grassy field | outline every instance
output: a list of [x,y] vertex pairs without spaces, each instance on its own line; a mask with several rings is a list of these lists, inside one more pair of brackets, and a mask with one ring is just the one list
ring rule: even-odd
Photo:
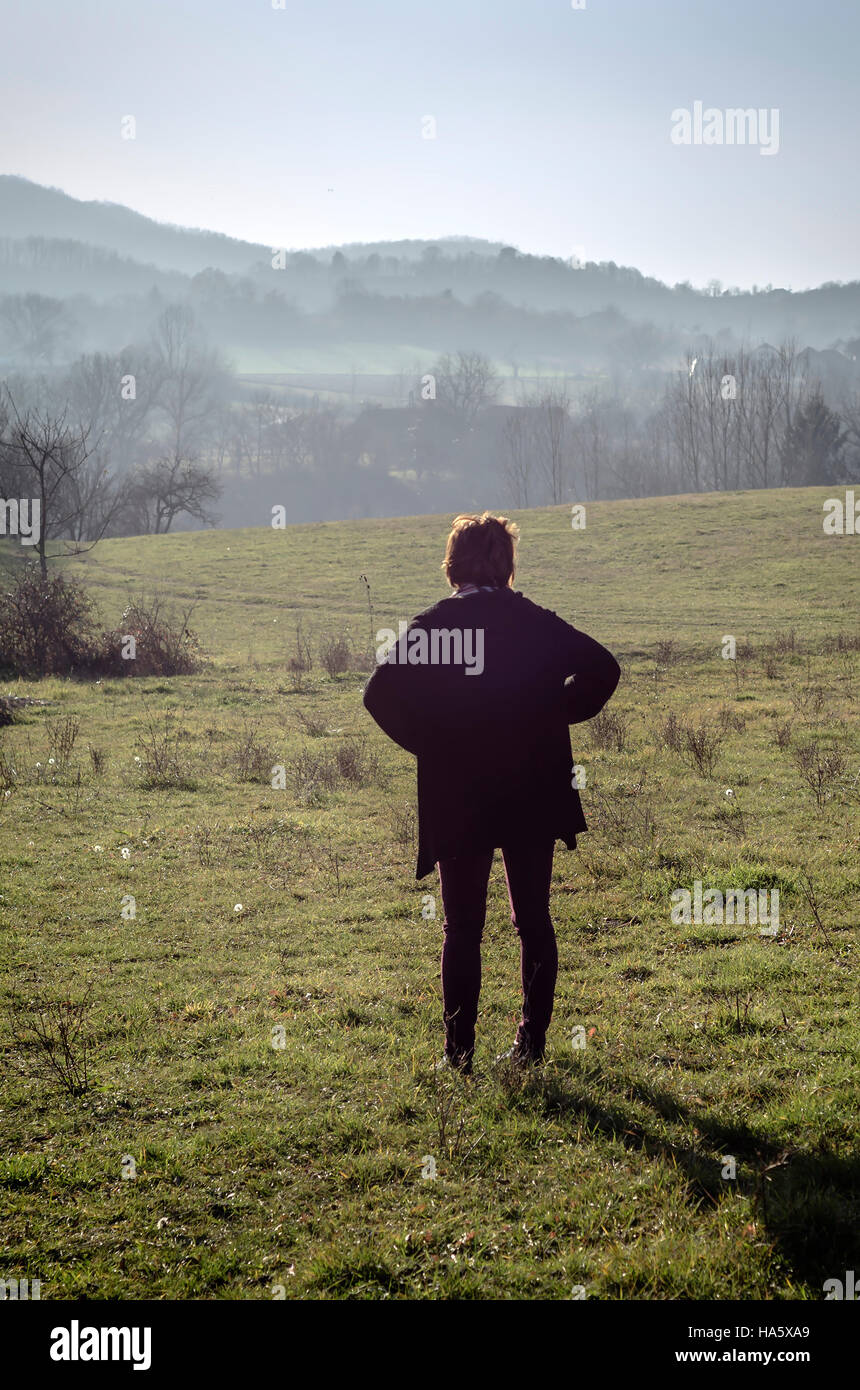
[[[585,531],[573,531],[566,507],[523,513],[519,589],[605,642],[623,663],[612,723],[572,730],[590,830],[575,853],[558,850],[553,891],[561,971],[546,1068],[526,1079],[492,1062],[511,1043],[518,1016],[518,955],[498,862],[491,881],[475,1079],[439,1078],[441,909],[435,880],[414,881],[414,761],[384,739],[360,704],[373,631],[409,618],[446,592],[439,566],[449,518],[344,523],[114,540],[75,563],[111,627],[132,595],[157,587],[193,614],[209,663],[194,677],[0,685],[44,701],[0,736],[0,947],[3,975],[0,1195],[4,1277],[41,1279],[43,1298],[470,1298],[823,1299],[822,1282],[858,1266],[858,775],[858,537],[822,533],[822,489],[590,504]],[[765,937],[756,925],[674,925],[669,895],[699,879],[706,888],[780,891],[780,929]],[[34,1032],[33,999],[48,1030],[77,1025],[64,1084]],[[351,670],[327,675],[319,653],[343,634],[354,652]],[[297,624],[315,659],[311,671],[294,670]],[[699,763],[683,740],[703,729]],[[272,766],[284,765],[286,788],[271,787]],[[737,660],[720,655],[727,635],[737,639]],[[70,751],[63,720],[80,724]]]

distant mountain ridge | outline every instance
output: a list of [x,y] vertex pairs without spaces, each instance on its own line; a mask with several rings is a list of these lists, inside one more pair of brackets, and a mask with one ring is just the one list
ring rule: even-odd
[[[248,364],[246,370],[294,371],[319,347],[321,371],[342,371],[342,360],[394,365],[463,348],[481,351],[517,370],[539,362],[554,372],[603,369],[611,362],[663,370],[678,360],[686,344],[710,337],[728,344],[780,343],[788,337],[813,350],[840,349],[854,372],[860,331],[860,281],[795,292],[770,286],[745,292],[713,282],[707,291],[683,282],[671,286],[611,261],[575,263],[468,236],[361,243],[287,251],[280,265],[273,262],[273,247],[214,232],[158,222],[117,203],[81,200],[16,175],[0,175],[0,298],[33,295],[63,299],[78,327],[66,337],[79,348],[118,347],[138,333],[146,335],[160,303],[191,301],[202,326],[232,358]],[[7,333],[6,362],[16,361],[20,346]],[[832,369],[839,375],[845,366],[833,358]]]
[[193,274],[210,267],[229,273],[243,273],[263,255],[271,257],[271,249],[213,232],[185,228],[157,222],[120,204],[76,199],[57,188],[43,186],[15,175],[0,175],[0,235],[13,239],[36,237],[81,241],[160,268]]
[[[83,242],[163,270],[175,270],[191,276],[210,268],[230,274],[246,274],[259,261],[271,262],[272,246],[249,242],[216,232],[156,221],[121,204],[106,201],[77,199],[57,188],[44,186],[15,175],[0,175],[0,236],[14,241],[32,237]],[[357,255],[388,254],[410,259],[418,257],[426,245],[444,246],[446,250],[470,250],[496,255],[504,243],[454,236],[447,238],[349,244],[316,248],[301,248],[308,254],[328,259],[338,251]]]

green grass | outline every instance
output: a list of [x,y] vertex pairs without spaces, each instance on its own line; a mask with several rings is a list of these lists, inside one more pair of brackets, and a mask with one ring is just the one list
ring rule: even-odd
[[[585,809],[592,826],[576,853],[557,853],[553,902],[562,967],[547,1067],[529,1080],[492,1067],[518,1022],[518,961],[498,864],[491,879],[476,1080],[439,1079],[441,907],[435,880],[414,881],[414,761],[385,740],[361,707],[362,671],[293,673],[296,619],[313,645],[346,630],[357,652],[371,643],[364,573],[371,583],[374,631],[410,617],[446,592],[439,568],[448,518],[358,522],[109,541],[75,564],[112,626],[131,594],[160,584],[178,604],[190,603],[210,664],[196,677],[79,683],[55,680],[0,687],[49,701],[2,734],[0,752],[18,773],[0,808],[0,942],[7,1007],[1,1019],[3,1152],[0,1164],[3,1276],[41,1278],[43,1298],[270,1298],[278,1285],[288,1298],[567,1298],[580,1283],[590,1298],[823,1298],[822,1281],[857,1266],[857,1069],[858,781],[856,577],[860,539],[822,534],[822,489],[590,504],[586,531],[572,532],[565,507],[523,513],[519,588],[601,639],[621,658],[624,677],[611,707],[627,720],[624,751],[593,748],[587,726],[574,729],[574,759],[586,767]],[[748,926],[672,925],[669,894],[699,878],[706,886],[779,888],[781,929],[773,939]],[[32,997],[83,1002],[89,1086],[72,1096],[50,1074],[25,1022]],[[730,723],[710,778],[665,746],[665,716],[712,725]],[[801,780],[791,750],[811,741],[846,758],[821,807]],[[81,721],[69,766],[48,765],[50,727],[67,714]],[[152,776],[151,746],[168,729],[173,760],[161,782]],[[237,747],[249,730],[261,753],[242,781]],[[270,788],[270,765],[287,765],[287,790]],[[722,660],[721,639],[734,634],[743,658]],[[102,750],[107,765],[97,775],[86,745]],[[776,747],[776,730],[791,723],[789,747]],[[816,893],[817,921],[802,888],[807,877]],[[736,1180],[720,1176],[728,1155],[737,1160]],[[574,1028],[586,1028],[585,1049],[571,1046]],[[429,893],[440,916],[421,916]]]

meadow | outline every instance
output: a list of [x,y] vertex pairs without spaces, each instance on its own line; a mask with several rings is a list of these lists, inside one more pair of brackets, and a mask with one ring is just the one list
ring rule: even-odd
[[[523,530],[516,587],[605,643],[622,663],[622,681],[603,719],[571,730],[589,832],[556,857],[553,900],[561,970],[546,1067],[527,1075],[493,1062],[513,1041],[519,1006],[518,954],[498,859],[491,880],[475,1079],[441,1075],[440,904],[436,879],[415,880],[415,762],[378,731],[360,702],[378,628],[398,626],[447,592],[440,566],[450,517],[377,520],[110,540],[65,566],[84,580],[111,627],[135,594],[158,592],[190,617],[207,659],[194,676],[0,683],[0,692],[34,699],[0,735],[1,1277],[40,1279],[43,1299],[823,1299],[823,1282],[857,1267],[860,1196],[858,1145],[858,923],[860,919],[857,538],[822,532],[823,488],[589,503],[585,530],[573,530],[568,507],[513,513]],[[671,921],[671,893],[699,881],[707,889],[779,892],[779,927]]]

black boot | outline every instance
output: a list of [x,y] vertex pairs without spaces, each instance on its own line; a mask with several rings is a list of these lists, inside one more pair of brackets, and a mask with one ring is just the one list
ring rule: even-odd
[[450,1054],[446,1051],[440,1061],[436,1063],[436,1071],[454,1070],[465,1076],[471,1076],[473,1068],[472,1054]]
[[536,1048],[529,1039],[518,1032],[517,1038],[512,1049],[496,1058],[497,1063],[505,1062],[523,1066],[541,1065],[545,1059],[545,1051],[544,1047]]

